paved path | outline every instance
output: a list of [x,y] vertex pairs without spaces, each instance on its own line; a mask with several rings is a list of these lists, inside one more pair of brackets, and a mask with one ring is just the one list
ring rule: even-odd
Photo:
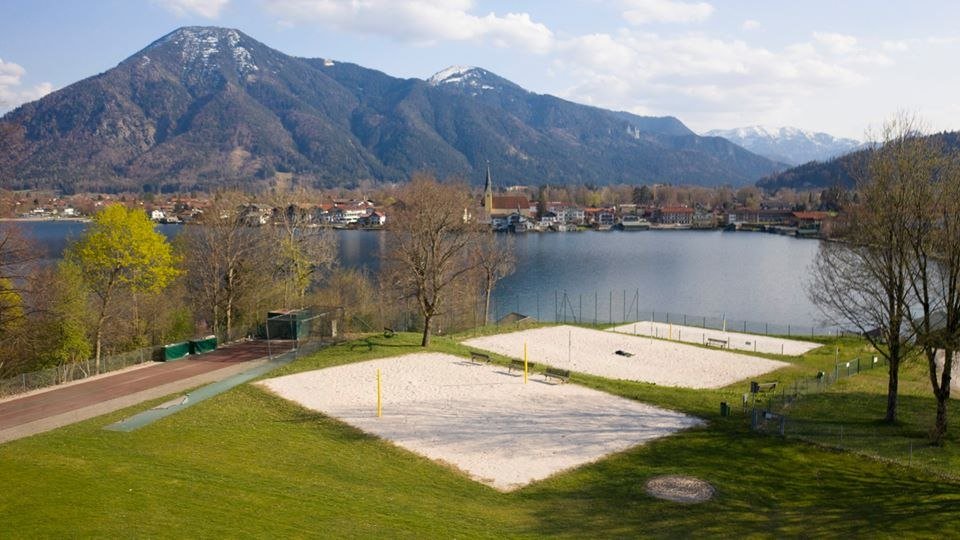
[[[231,345],[203,355],[174,362],[162,363],[61,387],[54,387],[49,390],[0,403],[0,443],[46,431],[200,385],[220,380],[268,361],[267,342],[253,341]],[[291,342],[272,342],[270,351],[275,355],[291,348]]]

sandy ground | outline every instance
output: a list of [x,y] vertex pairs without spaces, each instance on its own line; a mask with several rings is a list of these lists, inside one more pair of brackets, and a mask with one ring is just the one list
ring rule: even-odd
[[731,332],[680,325],[646,321],[642,321],[610,328],[616,332],[656,337],[705,345],[710,338],[728,340],[727,348],[773,354],[780,354],[794,356],[801,355],[811,350],[822,346],[822,344],[743,333]]
[[[421,353],[357,363],[271,379],[257,383],[285,398],[343,421],[421,455],[455,466],[476,480],[503,491],[515,489],[558,472],[600,459],[604,456],[703,423],[697,418],[614,396],[573,384],[547,384],[541,375],[531,375],[526,385],[521,374],[509,374],[504,367],[472,364],[463,358],[439,353]],[[376,380],[378,368],[382,377],[382,417],[376,417]]]
[[[610,378],[648,382],[660,385],[694,388],[718,388],[784,367],[786,363],[746,355],[605,331],[568,326],[555,326],[470,339],[464,342],[467,346],[521,359],[525,343],[529,361]],[[632,358],[615,354],[618,349],[632,354]]]

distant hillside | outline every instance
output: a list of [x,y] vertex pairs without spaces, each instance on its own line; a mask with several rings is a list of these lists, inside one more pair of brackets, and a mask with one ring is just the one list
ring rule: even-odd
[[813,161],[825,161],[861,148],[862,143],[853,139],[835,137],[826,133],[808,131],[791,127],[767,128],[759,126],[753,126],[726,130],[711,130],[704,135],[722,137],[753,152],[773,160],[792,165],[797,165]]
[[[798,190],[823,189],[839,185],[845,188],[853,188],[855,181],[853,175],[858,170],[862,170],[865,160],[869,158],[870,149],[861,150],[823,162],[812,162],[772,175],[763,178],[755,184],[759,187],[772,191],[782,188],[790,188]],[[952,132],[929,135],[943,144],[945,149],[952,150],[960,149],[960,132]]]
[[209,27],[187,27],[170,33],[106,72],[78,82],[0,117],[0,180],[6,188],[51,187],[66,191],[138,189],[164,191],[264,184],[278,172],[293,172],[299,181],[315,185],[344,184],[363,179],[401,181],[420,169],[481,183],[488,162],[499,180],[512,183],[661,183],[740,186],[783,167],[718,137],[698,137],[677,119],[644,117],[576,104],[552,96],[535,94],[481,68],[449,68],[426,80],[397,78],[353,64],[291,57],[266,46],[237,30]]

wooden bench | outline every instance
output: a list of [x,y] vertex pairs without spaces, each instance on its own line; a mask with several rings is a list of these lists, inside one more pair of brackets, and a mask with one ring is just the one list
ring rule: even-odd
[[[513,369],[522,372],[524,371],[524,361],[520,360],[512,360],[508,368],[508,373],[512,373]],[[535,363],[527,361],[527,368],[529,372],[532,372],[535,366]]]
[[750,386],[750,393],[755,394],[768,392],[773,391],[776,389],[778,382],[759,383],[755,381],[751,381]]
[[386,338],[390,338],[394,337],[395,333],[395,332],[392,328],[388,327],[384,327],[383,336]]
[[717,338],[709,337],[705,339],[708,346],[717,346],[720,348],[729,348],[729,339],[723,339]]
[[487,354],[474,351],[470,351],[470,361],[476,364],[485,363],[489,364],[491,362],[491,358]]
[[544,373],[545,380],[556,379],[563,383],[568,382],[570,377],[570,372],[571,371],[557,368],[547,367]]

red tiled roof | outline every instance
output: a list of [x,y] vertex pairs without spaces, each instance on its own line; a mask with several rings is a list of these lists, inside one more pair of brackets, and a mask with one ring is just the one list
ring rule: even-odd
[[694,209],[689,207],[675,206],[670,206],[661,208],[660,212],[664,214],[668,213],[681,214],[685,214],[687,213],[692,214],[694,211]]
[[530,205],[529,200],[523,196],[492,196],[492,209],[512,209],[514,210],[518,208],[526,210],[529,209]]
[[800,211],[796,212],[792,212],[794,216],[799,219],[822,220],[830,216],[829,212],[817,211]]

